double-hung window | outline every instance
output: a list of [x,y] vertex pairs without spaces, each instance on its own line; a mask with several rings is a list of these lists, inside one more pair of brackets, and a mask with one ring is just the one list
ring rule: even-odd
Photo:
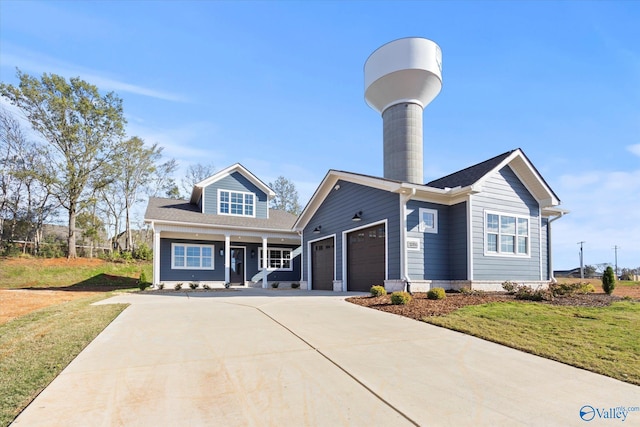
[[485,253],[491,254],[525,256],[529,255],[529,218],[521,216],[504,214],[496,212],[485,212]]
[[172,259],[171,263],[172,269],[189,269],[212,270],[214,269],[214,257],[215,249],[213,245],[200,245],[192,244],[172,243]]
[[[267,266],[269,270],[278,270],[291,271],[293,270],[292,261],[292,250],[284,248],[267,248]],[[261,247],[259,250],[259,263],[260,269],[262,269],[263,263],[263,251]]]
[[243,216],[248,216],[255,217],[255,193],[237,192],[226,190],[219,190],[219,195],[218,212],[219,214]]

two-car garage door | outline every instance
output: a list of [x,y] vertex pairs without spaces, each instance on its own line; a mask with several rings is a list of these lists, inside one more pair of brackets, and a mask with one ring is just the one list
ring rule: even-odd
[[[384,285],[386,260],[385,256],[386,248],[386,229],[384,223],[349,233],[346,240],[347,250],[347,290],[368,292],[372,285]],[[333,290],[333,285],[335,260],[334,237],[311,243],[311,268],[312,290]]]

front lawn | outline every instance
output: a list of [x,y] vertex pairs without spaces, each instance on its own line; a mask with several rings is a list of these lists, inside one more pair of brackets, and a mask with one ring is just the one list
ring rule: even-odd
[[424,317],[423,321],[472,335],[554,360],[612,377],[627,382],[640,385],[640,303],[632,301],[620,301],[605,307],[587,307],[559,306],[537,303],[507,302],[495,302],[483,305],[467,306],[444,316]]
[[110,296],[110,292],[100,295],[80,299],[39,310],[0,325],[0,426],[7,426],[31,401],[42,390],[114,319],[123,311],[126,305],[108,305],[92,306],[91,303]]
[[152,277],[152,265],[150,261],[136,261],[125,263],[108,262],[95,258],[90,259],[86,258],[68,259],[64,258],[48,259],[29,257],[25,258],[0,258],[0,289],[23,289],[27,288],[48,289],[61,288],[61,290],[86,291],[121,289],[134,288],[140,275],[143,270],[148,278]]

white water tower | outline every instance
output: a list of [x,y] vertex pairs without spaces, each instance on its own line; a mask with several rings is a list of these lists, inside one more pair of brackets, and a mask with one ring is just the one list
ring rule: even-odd
[[382,114],[383,122],[384,156],[384,178],[423,185],[423,110],[440,92],[442,85],[442,55],[439,46],[433,41],[422,38],[404,38],[387,43],[372,53],[366,61],[364,69],[366,102],[374,109]]

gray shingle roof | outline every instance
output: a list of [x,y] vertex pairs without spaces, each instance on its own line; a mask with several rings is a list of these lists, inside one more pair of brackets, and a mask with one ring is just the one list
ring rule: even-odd
[[269,219],[209,214],[204,214],[200,212],[198,206],[186,200],[171,199],[151,197],[149,200],[146,212],[144,217],[146,221],[167,221],[210,225],[258,229],[284,231],[291,232],[297,217],[285,211],[269,209]]
[[475,183],[492,170],[516,150],[512,150],[490,159],[441,178],[432,181],[426,184],[428,186],[442,189],[446,188],[465,187]]

